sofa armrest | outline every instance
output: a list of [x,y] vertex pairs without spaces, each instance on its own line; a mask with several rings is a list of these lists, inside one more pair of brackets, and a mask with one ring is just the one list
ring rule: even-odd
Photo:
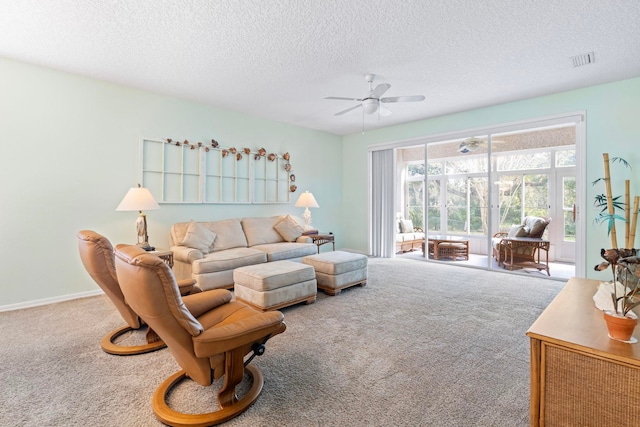
[[176,260],[184,263],[191,264],[194,260],[201,259],[204,257],[203,253],[196,249],[183,246],[171,246],[171,250],[174,254],[174,260]]
[[296,240],[297,243],[313,243],[313,239],[312,238],[308,236],[303,235],[299,237]]

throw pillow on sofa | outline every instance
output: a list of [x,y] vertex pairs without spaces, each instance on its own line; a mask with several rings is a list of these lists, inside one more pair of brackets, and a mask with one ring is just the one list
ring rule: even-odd
[[204,226],[192,220],[189,225],[184,238],[180,243],[180,245],[196,249],[205,254],[209,253],[209,249],[213,243],[216,237],[216,234]]
[[283,220],[277,223],[274,227],[276,231],[280,234],[285,241],[290,242],[294,241],[303,234],[304,230],[291,216],[287,215]]

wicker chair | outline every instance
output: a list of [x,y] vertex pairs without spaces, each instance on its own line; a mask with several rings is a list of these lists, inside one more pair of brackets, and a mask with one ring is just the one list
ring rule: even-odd
[[545,242],[542,237],[549,224],[552,219],[533,216],[526,216],[522,225],[515,225],[507,232],[499,232],[493,235],[492,241],[493,255],[499,265],[503,265],[506,259],[510,260],[510,268],[513,269],[514,265],[529,263],[534,263],[540,258],[538,253],[540,246],[534,240],[532,245],[532,239],[537,239],[540,243]]

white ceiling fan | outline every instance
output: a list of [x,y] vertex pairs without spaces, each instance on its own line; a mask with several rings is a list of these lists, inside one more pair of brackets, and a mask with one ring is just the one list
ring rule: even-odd
[[[458,147],[458,151],[465,154],[471,152],[478,150],[481,146],[489,144],[487,141],[476,137],[471,137],[462,141]],[[492,144],[499,144],[504,143],[504,141],[492,140]]]
[[323,99],[342,100],[360,102],[358,104],[334,114],[338,116],[359,108],[363,108],[363,113],[372,114],[378,111],[381,116],[387,116],[392,112],[384,106],[385,103],[406,102],[417,102],[422,101],[426,98],[422,95],[388,97],[380,98],[391,86],[389,83],[381,83],[373,87],[373,82],[376,76],[375,74],[366,74],[365,79],[369,84],[369,90],[366,95],[362,98],[336,97],[326,97]]

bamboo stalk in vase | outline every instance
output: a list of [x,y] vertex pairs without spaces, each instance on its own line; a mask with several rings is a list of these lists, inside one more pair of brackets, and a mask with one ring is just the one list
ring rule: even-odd
[[630,240],[630,226],[631,220],[630,213],[631,209],[630,188],[630,180],[625,180],[625,248],[631,248],[633,247]]
[[640,196],[634,196],[634,204],[632,216],[632,221],[630,229],[630,237],[629,241],[630,245],[628,248],[635,248],[635,241],[636,229],[637,225],[638,211],[640,207]]
[[606,194],[607,202],[608,213],[611,217],[610,222],[611,225],[610,232],[612,248],[616,249],[618,248],[617,241],[617,237],[615,225],[615,221],[613,217],[615,210],[613,203],[612,193],[611,188],[611,184],[609,162],[609,157],[608,153],[603,153],[604,165]]

